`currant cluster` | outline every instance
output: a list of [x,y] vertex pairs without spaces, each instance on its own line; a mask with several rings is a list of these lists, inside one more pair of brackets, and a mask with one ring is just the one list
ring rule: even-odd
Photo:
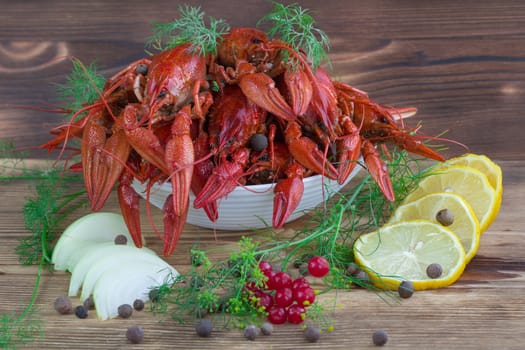
[[[294,324],[299,324],[303,322],[306,316],[307,308],[315,302],[316,294],[314,290],[309,283],[304,277],[293,279],[288,273],[280,271],[274,271],[271,264],[264,260],[259,262],[259,268],[268,278],[265,287],[258,287],[252,284],[247,284],[246,287],[252,301],[259,308],[268,313],[267,320],[273,324],[282,324],[286,322]],[[327,274],[329,269],[327,262],[326,265],[322,264],[322,268],[314,271],[309,273],[317,277],[321,277]],[[313,257],[315,263],[319,258],[325,259],[321,257]],[[320,264],[314,263],[315,267]]]

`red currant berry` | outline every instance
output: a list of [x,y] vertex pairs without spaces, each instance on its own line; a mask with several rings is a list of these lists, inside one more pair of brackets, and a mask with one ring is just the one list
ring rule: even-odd
[[272,273],[272,266],[269,262],[265,260],[261,260],[258,265],[260,270],[266,275],[268,276],[271,271]]
[[266,275],[268,279],[265,283],[265,288],[268,290],[273,290],[275,289],[273,285],[273,279],[276,273],[277,272],[271,271],[270,270],[269,274],[264,274]]
[[308,263],[308,270],[311,275],[318,278],[323,277],[329,272],[330,268],[328,261],[323,257],[319,256],[313,256]]
[[293,293],[291,288],[283,288],[276,291],[274,298],[276,304],[283,307],[287,307],[291,305],[293,302]]
[[258,293],[257,297],[258,299],[257,304],[255,304],[259,307],[263,307],[265,311],[269,311],[267,310],[274,304],[274,300],[272,296],[270,294],[262,293]]
[[312,288],[308,287],[304,288],[300,288],[293,291],[294,296],[293,297],[297,304],[301,306],[308,306],[314,303],[315,299],[315,292]]
[[287,318],[289,323],[295,324],[299,324],[303,322],[306,315],[306,311],[304,307],[300,306],[301,305],[293,304],[295,305],[291,305],[288,309],[288,314]]
[[277,305],[272,305],[268,310],[268,314],[267,318],[270,323],[275,324],[282,324],[286,322],[287,318],[287,312],[285,308]]
[[292,283],[292,279],[291,279],[290,275],[284,272],[277,272],[269,278],[268,289],[272,289],[277,290],[284,288],[288,288],[291,287]]
[[309,288],[310,286],[309,281],[302,277],[298,277],[300,278],[296,278],[292,283],[292,290],[295,290],[301,288]]

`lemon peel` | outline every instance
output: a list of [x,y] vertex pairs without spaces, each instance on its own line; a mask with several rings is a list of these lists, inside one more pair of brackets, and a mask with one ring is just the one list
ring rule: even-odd
[[[354,254],[356,262],[369,274],[372,282],[378,287],[384,289],[397,289],[403,280],[411,281],[415,290],[435,289],[448,286],[456,281],[464,271],[466,264],[466,255],[459,238],[450,230],[438,224],[425,220],[413,220],[383,226],[378,230],[359,236],[354,245]],[[431,278],[427,276],[426,269],[432,263],[440,264],[443,270],[442,275],[438,278]]]

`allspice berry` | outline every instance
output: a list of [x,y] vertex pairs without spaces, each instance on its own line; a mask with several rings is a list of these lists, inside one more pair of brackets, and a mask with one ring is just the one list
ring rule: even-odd
[[266,322],[261,325],[261,333],[264,335],[271,335],[273,332],[273,325],[271,323],[267,322]]
[[445,208],[445,209],[440,210],[436,215],[436,219],[441,225],[445,226],[449,226],[453,224],[454,220],[454,216],[451,210]]
[[412,283],[406,280],[401,282],[398,288],[398,293],[401,298],[409,298],[413,295],[414,291],[414,287]]
[[143,328],[137,325],[133,325],[135,326],[132,326],[127,329],[126,336],[129,341],[134,344],[142,343],[144,339],[144,332]]
[[268,147],[268,138],[263,134],[254,134],[250,139],[249,143],[252,150],[258,152],[262,151]]
[[128,318],[132,315],[133,309],[131,305],[127,304],[123,304],[118,307],[118,313],[119,317],[124,318]]
[[88,311],[84,305],[80,305],[75,308],[75,315],[79,318],[84,319],[88,317]]
[[313,343],[319,341],[321,334],[319,328],[315,326],[307,326],[307,328],[305,329],[303,334],[306,340],[309,342]]
[[258,328],[255,325],[251,324],[252,325],[248,325],[244,330],[244,337],[249,340],[255,340],[259,332]]
[[213,328],[212,322],[206,319],[201,319],[196,325],[195,329],[198,336],[203,337],[208,337],[211,335]]
[[68,314],[73,313],[73,308],[72,303],[69,297],[65,296],[60,296],[55,299],[54,303],[54,307],[57,312],[61,314]]
[[388,340],[388,335],[386,331],[382,330],[378,330],[374,332],[372,338],[374,345],[378,346],[382,346],[386,344]]
[[115,237],[114,242],[117,245],[126,245],[127,243],[127,237],[125,235],[121,234],[120,234]]
[[133,304],[133,308],[138,311],[139,311],[143,310],[145,305],[144,304],[143,300],[139,299],[136,299]]
[[440,264],[436,263],[433,263],[429,264],[426,270],[427,275],[428,277],[433,279],[438,278],[442,275],[443,271],[442,267]]
[[93,310],[95,307],[95,305],[93,297],[91,296],[84,300],[83,304],[86,309],[89,310]]

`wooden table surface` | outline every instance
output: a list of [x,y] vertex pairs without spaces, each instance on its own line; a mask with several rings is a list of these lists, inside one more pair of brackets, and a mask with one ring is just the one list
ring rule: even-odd
[[[421,120],[425,134],[434,135],[447,130],[446,137],[465,143],[473,153],[487,154],[503,168],[504,197],[499,217],[482,237],[480,249],[458,282],[449,288],[415,293],[413,297],[398,303],[387,303],[374,293],[358,289],[337,294],[334,332],[324,335],[319,344],[306,344],[297,326],[278,326],[274,335],[247,342],[238,330],[219,330],[209,339],[196,338],[192,325],[163,322],[150,313],[135,313],[132,320],[97,321],[93,316],[85,320],[57,315],[52,306],[54,298],[67,292],[69,274],[45,272],[37,299],[38,310],[45,320],[43,328],[45,336],[26,347],[43,349],[176,348],[186,349],[229,348],[279,349],[332,348],[372,348],[371,333],[378,328],[389,332],[388,348],[424,349],[429,348],[460,349],[522,349],[525,336],[525,251],[523,206],[525,198],[525,155],[522,138],[525,130],[522,120],[525,107],[525,4],[520,1],[328,1],[301,1],[302,6],[313,10],[318,26],[331,37],[331,76],[368,92],[376,101],[397,106],[412,105],[419,109],[416,121]],[[41,107],[47,103],[58,103],[54,83],[63,83],[72,63],[63,56],[76,57],[87,63],[96,60],[102,74],[109,76],[133,61],[145,56],[144,45],[153,21],[166,22],[176,16],[180,1],[34,1],[1,1],[0,22],[0,140],[11,139],[19,147],[33,147],[49,139],[48,130],[62,121],[62,115],[15,107],[20,105]],[[37,268],[20,266],[14,251],[19,239],[28,234],[24,227],[21,209],[33,187],[24,181],[0,185],[0,312],[16,311],[29,301]],[[240,5],[238,1],[202,1],[198,3],[212,17],[225,19],[231,26],[253,26],[271,7],[270,2],[247,0]],[[224,233],[214,242],[212,232],[187,225],[179,247],[169,262],[182,269],[189,264],[187,249],[198,234],[205,247],[234,245],[242,233]],[[125,341],[125,329],[132,323],[140,323],[146,331],[145,343],[132,346]],[[465,151],[453,144],[444,154],[451,157]],[[105,210],[118,212],[116,200],[112,197]],[[161,245],[152,237],[152,248],[159,251]],[[47,154],[35,152],[30,157],[47,158]],[[156,212],[153,219],[160,221],[160,213]],[[300,227],[300,221],[289,226]]]

